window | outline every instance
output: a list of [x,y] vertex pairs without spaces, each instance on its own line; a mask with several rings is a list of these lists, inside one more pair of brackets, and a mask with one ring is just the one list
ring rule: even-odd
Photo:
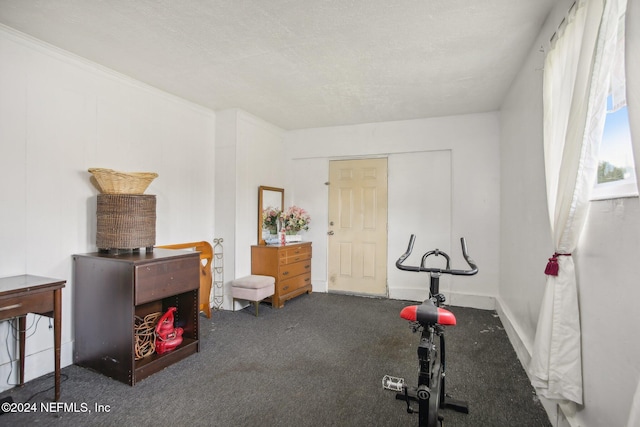
[[591,195],[591,200],[598,200],[638,196],[636,177],[630,129],[625,96],[624,53],[624,13],[620,22],[618,39],[612,73],[610,94],[607,99],[605,125],[602,139],[599,150],[599,159],[596,183]]
[[634,163],[628,115],[626,106],[615,111],[611,111],[612,96],[609,96],[607,102],[607,113],[602,141],[600,146],[597,179],[591,198],[595,200],[638,196]]

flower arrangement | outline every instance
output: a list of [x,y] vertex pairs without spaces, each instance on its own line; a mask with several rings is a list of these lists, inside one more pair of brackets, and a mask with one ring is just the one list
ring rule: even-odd
[[268,207],[263,210],[262,214],[263,228],[269,230],[272,235],[277,233],[278,224],[282,213],[280,209],[272,207]]
[[285,211],[281,213],[282,223],[282,229],[284,229],[286,234],[295,234],[301,230],[308,230],[311,219],[309,214],[303,209],[299,207],[295,206],[291,206]]

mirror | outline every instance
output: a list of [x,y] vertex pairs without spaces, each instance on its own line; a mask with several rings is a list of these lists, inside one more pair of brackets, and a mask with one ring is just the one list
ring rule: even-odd
[[258,194],[258,245],[264,245],[262,221],[262,211],[268,207],[280,208],[281,212],[284,208],[284,189],[280,188],[264,186],[260,186]]

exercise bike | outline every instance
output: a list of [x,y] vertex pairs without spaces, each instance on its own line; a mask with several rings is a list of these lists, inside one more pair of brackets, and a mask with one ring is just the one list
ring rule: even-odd
[[[466,402],[454,399],[445,394],[445,347],[444,326],[452,326],[456,324],[456,319],[453,313],[441,307],[446,299],[439,289],[439,279],[442,274],[469,276],[478,273],[478,267],[468,254],[465,239],[461,238],[462,253],[470,268],[469,270],[458,270],[450,268],[450,258],[446,253],[436,249],[425,253],[422,257],[420,266],[408,266],[402,264],[412,252],[415,240],[415,235],[411,235],[407,251],[396,261],[396,267],[401,270],[416,272],[426,272],[430,274],[430,288],[429,297],[421,304],[404,307],[401,311],[401,317],[412,322],[411,327],[414,333],[421,330],[421,336],[417,351],[419,363],[418,387],[409,387],[404,384],[404,380],[392,377],[391,381],[399,380],[401,387],[396,383],[396,387],[386,387],[397,390],[396,399],[405,401],[408,413],[418,413],[420,427],[435,427],[441,425],[443,418],[440,414],[440,409],[448,408],[464,413],[468,413],[468,406]],[[426,267],[426,261],[430,256],[443,257],[446,262],[445,268]],[[417,402],[418,406],[417,410],[412,407],[412,402]]]

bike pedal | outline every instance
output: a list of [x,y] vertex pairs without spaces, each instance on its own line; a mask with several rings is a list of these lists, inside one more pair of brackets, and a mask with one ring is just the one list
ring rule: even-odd
[[401,392],[405,386],[405,380],[402,378],[386,375],[383,377],[382,384],[384,389],[393,390],[391,391]]

